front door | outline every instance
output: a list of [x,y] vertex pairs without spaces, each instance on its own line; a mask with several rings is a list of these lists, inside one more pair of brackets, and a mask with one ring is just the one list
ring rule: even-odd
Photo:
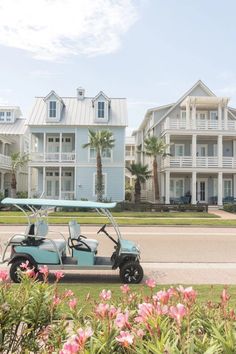
[[55,198],[56,200],[59,196],[59,172],[55,171],[49,171],[47,172],[46,173],[46,197],[54,199]]
[[207,201],[208,197],[207,196],[207,179],[201,178],[197,180],[196,193],[197,193],[196,198],[197,202],[202,203],[208,202]]

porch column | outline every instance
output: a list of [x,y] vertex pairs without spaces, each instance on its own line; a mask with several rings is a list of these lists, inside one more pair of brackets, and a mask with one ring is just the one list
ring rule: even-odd
[[233,177],[233,195],[236,200],[236,174],[234,174]]
[[161,172],[160,177],[161,186],[160,184],[161,195],[161,200],[163,201],[165,193],[164,182],[165,184],[164,177],[165,177],[163,172],[162,174]]
[[43,136],[43,151],[44,161],[46,161],[46,134],[44,131]]
[[223,191],[223,174],[222,172],[218,172],[218,205],[220,206],[224,203],[222,202],[223,200],[223,195],[222,197]]
[[228,115],[227,106],[224,106],[224,129],[227,130],[228,128]]
[[197,142],[197,136],[198,135],[194,134],[192,136],[192,167],[196,167],[196,158]]
[[218,167],[222,167],[222,163],[223,159],[222,157],[223,153],[223,140],[222,135],[218,135],[218,145],[217,143],[218,151]]
[[28,198],[31,198],[31,175],[32,169],[29,165],[28,170]]
[[62,168],[60,165],[59,170],[59,199],[62,199],[62,193],[61,189],[62,185]]
[[43,187],[42,196],[45,197],[46,193],[45,189],[46,181],[46,167],[43,167]]
[[5,179],[4,175],[5,177],[5,172],[1,172],[1,185],[0,189],[3,194],[4,192],[4,177]]
[[187,101],[186,106],[186,129],[189,129],[190,127],[190,105],[189,101]]
[[33,151],[32,146],[32,134],[29,134],[29,154],[31,157],[31,152]]
[[77,176],[76,171],[77,171],[77,167],[74,167],[74,198],[77,199],[77,194],[78,196],[77,189],[77,181],[76,180]]
[[59,162],[61,162],[62,147],[62,133],[58,134],[60,135],[59,138]]
[[196,204],[196,171],[193,171],[192,174],[192,204]]
[[196,129],[196,104],[193,104],[192,107],[192,128],[195,129]]
[[169,154],[170,152],[170,134],[166,133],[168,134],[165,134],[165,143],[169,145],[168,146],[166,150],[166,153]]
[[169,129],[170,127],[170,118],[168,117],[166,117],[164,124],[164,129]]
[[5,147],[6,143],[4,142],[2,142],[2,154],[5,155]]
[[170,171],[165,171],[165,204],[170,204]]
[[221,130],[222,128],[222,106],[220,102],[218,105],[218,129]]

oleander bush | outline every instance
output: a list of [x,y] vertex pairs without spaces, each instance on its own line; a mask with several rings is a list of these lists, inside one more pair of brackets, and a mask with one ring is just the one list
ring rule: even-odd
[[228,212],[235,213],[236,213],[236,204],[224,204],[223,209]]
[[127,285],[121,285],[120,297],[114,299],[110,290],[104,290],[100,293],[99,298],[94,299],[88,294],[86,301],[89,305],[90,310],[85,312],[78,304],[78,300],[71,290],[66,290],[62,293],[58,293],[58,281],[64,275],[60,272],[55,272],[56,280],[54,284],[48,284],[48,270],[46,266],[40,268],[37,275],[33,269],[29,269],[27,263],[22,263],[20,275],[22,282],[18,285],[8,283],[8,273],[0,270],[1,289],[0,294],[0,353],[50,353],[71,354],[75,353],[92,354],[120,354],[124,353],[137,354],[149,353],[164,354],[224,354],[231,354],[236,353],[236,314],[229,306],[230,297],[225,287],[218,303],[213,303],[210,298],[206,304],[200,304],[196,303],[197,293],[192,287],[184,288],[180,286],[155,292],[155,281],[151,279],[147,280],[145,286],[150,287],[149,294],[145,296],[142,285],[139,292],[135,292]]

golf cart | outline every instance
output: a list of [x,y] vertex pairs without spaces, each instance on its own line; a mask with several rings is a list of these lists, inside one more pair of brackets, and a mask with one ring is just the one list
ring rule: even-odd
[[[143,270],[139,262],[140,256],[140,252],[138,247],[134,242],[122,239],[119,228],[117,224],[109,210],[115,207],[116,203],[105,203],[86,201],[64,200],[36,199],[22,199],[4,198],[1,203],[5,205],[9,205],[14,206],[23,212],[27,218],[28,222],[27,228],[23,234],[15,233],[7,242],[1,261],[10,263],[10,276],[13,282],[20,282],[18,271],[22,263],[28,261],[30,266],[36,270],[42,265],[47,265],[50,270],[114,270],[119,268],[120,272],[120,278],[123,283],[138,283],[142,281],[143,275]],[[116,238],[112,237],[108,232],[105,224],[97,231],[97,235],[102,233],[114,243],[114,251],[110,258],[97,255],[99,250],[99,242],[95,239],[90,239],[80,234],[80,226],[75,220],[71,220],[68,225],[69,235],[67,241],[63,233],[57,232],[59,238],[50,238],[49,235],[55,231],[49,231],[47,219],[49,209],[54,207],[73,208],[85,208],[97,211],[99,215],[107,217],[115,230]],[[11,258],[7,259],[7,251],[10,247],[11,252],[10,257]]]

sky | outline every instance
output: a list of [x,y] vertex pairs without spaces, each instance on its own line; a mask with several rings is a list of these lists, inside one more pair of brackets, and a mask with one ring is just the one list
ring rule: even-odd
[[0,104],[19,105],[27,119],[35,96],[46,96],[52,89],[60,96],[76,96],[76,87],[83,86],[87,96],[94,96],[101,90],[109,97],[127,97],[129,124],[127,135],[139,126],[148,108],[177,101],[200,78],[216,95],[231,97],[230,106],[236,106],[236,31],[235,21],[236,0],[81,0],[0,0]]

